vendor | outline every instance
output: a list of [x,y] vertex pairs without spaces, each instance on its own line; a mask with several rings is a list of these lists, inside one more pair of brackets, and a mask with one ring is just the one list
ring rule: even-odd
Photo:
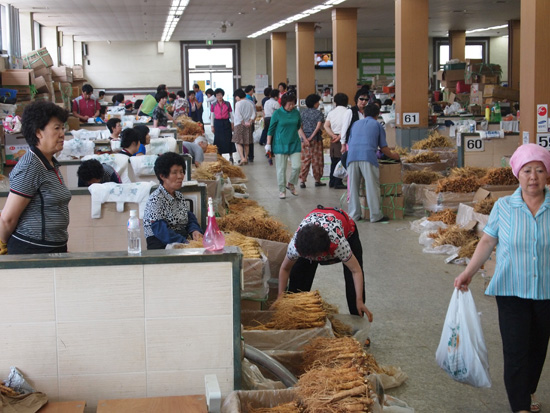
[[139,134],[140,142],[140,143],[138,151],[135,156],[139,156],[146,155],[146,145],[150,145],[150,130],[148,126],[143,124],[137,124],[132,128]]
[[122,126],[121,119],[117,118],[112,118],[107,121],[107,127],[109,131],[111,134],[109,138],[110,140],[114,140],[116,141],[120,139],[120,134],[122,130]]
[[188,243],[189,235],[195,240],[200,240],[202,236],[202,231],[196,217],[188,208],[183,195],[179,190],[185,177],[185,163],[182,156],[171,151],[158,157],[154,166],[154,171],[161,185],[149,196],[145,209],[143,224],[147,245],[147,249],[164,249],[168,243]]
[[126,155],[130,157],[135,155],[139,150],[141,142],[140,141],[140,133],[133,128],[127,128],[122,131],[120,135],[121,149],[120,153]]
[[53,103],[44,101],[36,101],[25,108],[22,117],[22,133],[30,148],[20,159],[10,174],[10,191],[0,217],[0,240],[7,245],[8,254],[47,253],[56,253],[67,252],[69,213],[68,205],[71,198],[71,193],[65,184],[59,168],[61,166],[53,156],[64,147],[64,125],[70,115],[67,111]]
[[[320,205],[304,218],[288,246],[287,253],[280,268],[279,279],[278,298],[281,298],[285,291],[291,292],[310,291],[315,275],[318,264],[327,265],[342,262],[343,266],[346,290],[346,297],[350,314],[361,315],[365,314],[372,323],[373,315],[365,305],[364,278],[362,260],[362,248],[355,222],[343,211],[336,208],[325,208]],[[287,290],[287,282],[290,280]]]
[[192,157],[193,164],[198,168],[204,160],[204,153],[208,145],[207,140],[205,136],[199,136],[192,142],[182,141],[183,146]]
[[116,171],[109,165],[100,163],[97,159],[90,159],[82,162],[77,171],[78,181],[78,187],[87,187],[95,183],[100,183],[113,182],[118,184],[122,183],[120,177]]

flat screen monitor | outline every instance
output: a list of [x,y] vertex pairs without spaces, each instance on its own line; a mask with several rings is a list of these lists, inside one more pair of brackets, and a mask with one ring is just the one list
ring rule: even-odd
[[318,69],[328,69],[333,68],[333,54],[334,53],[326,51],[328,52],[315,52],[314,54],[315,64],[315,68]]

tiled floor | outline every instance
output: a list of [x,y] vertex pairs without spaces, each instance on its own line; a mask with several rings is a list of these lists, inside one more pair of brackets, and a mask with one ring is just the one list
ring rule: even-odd
[[[478,311],[482,314],[482,323],[488,350],[493,386],[488,389],[478,389],[452,381],[437,365],[434,357],[448,305],[453,291],[453,281],[463,267],[444,263],[444,256],[422,253],[417,234],[409,230],[409,222],[415,218],[408,217],[403,221],[393,221],[387,224],[358,223],[358,227],[363,247],[367,305],[374,315],[371,333],[372,344],[370,350],[380,364],[400,366],[410,378],[399,388],[389,390],[388,393],[405,401],[418,412],[510,412],[502,377],[503,369],[502,351],[495,300],[484,295],[484,280],[478,275],[471,285]],[[298,188],[298,196],[288,195],[283,201],[278,198],[275,167],[267,164],[262,147],[255,145],[255,162],[243,167],[248,178],[248,188],[252,198],[264,206],[271,214],[279,219],[293,232],[306,214],[318,205],[348,207],[341,200],[346,191],[314,186],[313,178],[309,177],[305,189]],[[341,265],[319,267],[314,285],[326,300],[339,306],[342,313],[347,312],[344,294],[344,287]],[[550,363],[546,363],[537,394],[544,408],[550,409]]]

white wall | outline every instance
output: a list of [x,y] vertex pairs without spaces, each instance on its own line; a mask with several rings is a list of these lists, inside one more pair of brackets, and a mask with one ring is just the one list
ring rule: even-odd
[[19,13],[20,25],[20,30],[21,52],[22,57],[29,52],[33,51],[32,37],[33,21],[30,13],[25,13],[21,12]]
[[491,64],[500,64],[502,71],[501,82],[508,80],[508,46],[509,40],[508,36],[502,36],[500,37],[494,37],[490,39],[490,54],[489,59]]
[[71,67],[75,65],[74,50],[74,37],[71,35],[63,35],[63,45],[61,48],[61,61],[62,65],[69,66]]
[[166,84],[170,87],[182,87],[180,42],[166,42],[163,55],[157,52],[157,42],[114,42],[110,44],[103,42],[87,42],[88,48],[87,60],[91,63],[84,62],[84,67],[86,78],[95,88],[121,88],[156,87],[162,83]]
[[46,47],[52,59],[54,66],[58,66],[58,62],[59,60],[58,56],[57,27],[49,27],[41,26],[41,47]]

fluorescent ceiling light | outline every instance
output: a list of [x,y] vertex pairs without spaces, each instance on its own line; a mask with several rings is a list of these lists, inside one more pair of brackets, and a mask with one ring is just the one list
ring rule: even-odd
[[327,0],[321,4],[290,17],[280,21],[265,28],[246,37],[254,38],[270,32],[278,28],[290,23],[297,21],[314,14],[326,9],[328,9],[338,4],[342,3],[347,0]]
[[506,28],[509,26],[506,24],[504,25],[502,25],[484,28],[477,29],[465,31],[467,32],[464,33],[468,34],[485,31],[494,30],[499,29]]
[[189,0],[173,0],[170,8],[164,28],[163,33],[161,40],[164,42],[169,41],[183,13],[189,2]]

